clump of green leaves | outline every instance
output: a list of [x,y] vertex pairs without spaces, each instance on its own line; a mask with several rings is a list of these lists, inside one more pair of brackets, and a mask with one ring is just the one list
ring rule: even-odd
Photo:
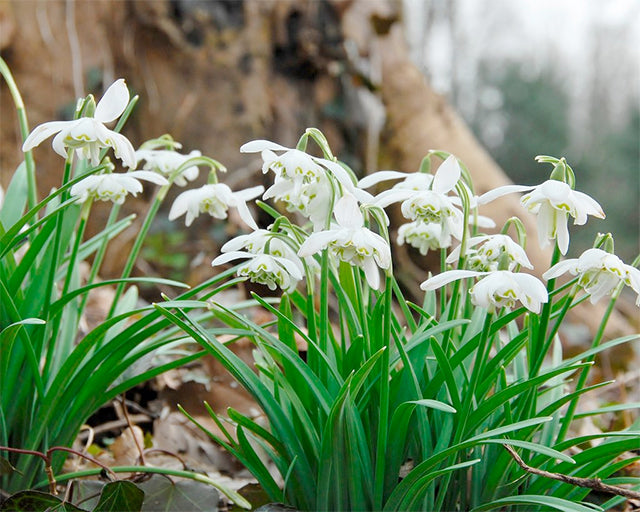
[[[578,512],[612,509],[626,498],[614,495],[597,507],[584,501],[591,489],[525,471],[504,446],[513,448],[529,467],[640,488],[639,478],[618,478],[616,472],[639,459],[635,456],[620,458],[638,447],[639,423],[621,431],[571,438],[571,424],[582,417],[638,407],[631,403],[577,414],[576,403],[582,395],[611,383],[588,384],[587,375],[598,352],[639,339],[636,335],[603,342],[604,329],[616,299],[625,283],[640,293],[640,271],[607,252],[603,238],[583,259],[559,261],[569,246],[568,217],[581,224],[590,216],[605,216],[596,201],[574,189],[576,176],[563,158],[539,157],[540,162],[553,164],[551,179],[537,187],[510,186],[475,198],[468,171],[451,154],[430,151],[417,174],[383,171],[356,183],[353,172],[334,158],[323,135],[309,128],[293,150],[264,140],[243,145],[243,152],[261,151],[266,170],[274,171],[275,183],[265,194],[307,220],[296,224],[297,215],[283,216],[262,201],[257,204],[273,217],[273,225],[230,241],[213,265],[241,258],[247,260],[236,268],[239,276],[284,290],[278,301],[252,296],[274,319],[261,325],[243,311],[244,305],[203,304],[222,322],[254,342],[255,368],[245,363],[205,325],[184,312],[179,303],[156,304],[156,309],[219,360],[260,405],[269,422],[268,428],[230,408],[226,419],[209,412],[224,434],[219,436],[199,426],[246,465],[272,499],[305,510],[543,510],[555,509]],[[389,237],[383,207],[398,201],[408,221],[401,242],[441,252],[442,273],[424,281],[422,303],[406,301],[388,258]],[[523,249],[527,237],[521,221],[511,218],[499,236],[479,233],[489,223],[478,215],[477,205],[514,191],[528,191],[521,203],[538,217],[539,243],[555,245],[546,285],[520,268],[532,268]],[[574,357],[564,357],[558,333],[567,313],[586,299],[596,300],[611,294],[611,301],[590,349]],[[363,189],[373,184],[401,179],[399,183],[374,197]],[[309,140],[316,142],[324,158],[305,153]],[[430,173],[432,158],[444,160],[435,176]],[[574,276],[561,285],[555,278],[568,270]],[[505,235],[513,225],[519,244]],[[278,470],[279,480],[272,475],[270,463]]]
[[[85,421],[96,410],[130,388],[165,371],[200,357],[203,352],[184,350],[185,336],[151,305],[139,305],[136,284],[147,283],[181,289],[176,298],[187,307],[189,298],[210,298],[226,286],[229,273],[224,273],[194,288],[163,278],[129,277],[150,226],[171,182],[147,171],[111,174],[115,167],[105,155],[109,146],[116,148],[116,155],[135,167],[136,161],[131,144],[119,133],[138,98],[130,99],[123,80],[116,82],[116,108],[105,99],[97,104],[91,96],[78,101],[73,121],[46,123],[29,134],[25,109],[17,87],[4,61],[0,58],[0,71],[14,98],[26,156],[15,172],[0,207],[0,464],[0,488],[8,494],[48,482],[60,474],[65,457]],[[164,184],[155,195],[137,238],[126,258],[121,278],[103,281],[97,278],[110,241],[133,223],[133,216],[120,217],[120,204],[127,192],[139,192],[137,178]],[[57,131],[61,139],[54,139],[54,148],[66,155],[61,186],[42,199],[38,198],[35,165],[30,148]],[[89,294],[99,287],[115,288],[106,318],[92,329],[87,327],[84,318]],[[85,237],[85,228],[94,198],[114,200],[108,222],[94,237]],[[100,125],[100,119],[113,120],[116,111],[121,114],[113,132]],[[247,507],[247,502],[229,489],[218,487]],[[57,497],[49,496],[50,506],[64,509]],[[93,188],[96,177],[102,185]]]

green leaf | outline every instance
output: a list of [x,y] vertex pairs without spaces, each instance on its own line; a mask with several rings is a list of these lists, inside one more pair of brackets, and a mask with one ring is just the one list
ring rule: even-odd
[[575,414],[573,419],[577,419],[589,416],[598,415],[607,413],[623,411],[631,409],[636,409],[640,408],[640,402],[632,402],[630,403],[613,405]]
[[521,440],[509,439],[490,439],[482,442],[485,443],[489,443],[502,444],[519,447],[557,459],[573,464],[577,463],[573,458],[556,450],[540,444]]
[[63,502],[60,498],[47,493],[36,491],[23,491],[15,494],[2,503],[0,511],[5,512],[86,512],[86,510],[79,508],[72,504],[67,502]]
[[154,477],[139,486],[145,493],[145,500],[142,507],[142,512],[179,512],[183,511],[204,512],[216,512],[220,494],[211,486],[203,483],[189,480],[173,482],[167,478],[159,477]]
[[0,209],[0,224],[6,229],[15,224],[21,217],[27,201],[27,191],[28,187],[27,183],[26,166],[24,160],[16,169],[4,196],[4,200]]
[[104,487],[101,493],[100,498],[93,512],[116,512],[123,511],[138,512],[141,510],[145,494],[140,488],[131,482],[121,480],[113,482],[107,483]]
[[450,405],[440,401],[431,399],[422,399],[408,402],[419,406],[426,407],[439,410],[444,412],[455,413],[457,412],[456,409],[451,406]]
[[559,510],[563,512],[593,512],[602,510],[602,508],[595,505],[578,503],[550,496],[536,495],[521,495],[498,499],[475,508],[470,512],[480,512],[493,509],[506,507],[510,505],[523,505],[527,504],[547,507]]

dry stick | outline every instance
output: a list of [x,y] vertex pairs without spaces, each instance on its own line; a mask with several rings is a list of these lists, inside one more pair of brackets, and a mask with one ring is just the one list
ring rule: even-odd
[[[96,435],[111,431],[120,429],[124,427],[128,427],[129,423],[123,418],[103,423],[96,427],[92,428],[93,434]],[[150,422],[153,418],[145,414],[139,414],[135,415],[129,415],[129,422],[133,425],[146,422]],[[79,433],[78,439],[83,441],[89,435],[85,429]]]
[[631,499],[640,499],[640,492],[638,492],[624,488],[603,483],[600,479],[596,478],[592,479],[569,476],[563,474],[550,472],[529,466],[522,460],[512,447],[503,444],[502,446],[507,450],[519,466],[527,472],[548,478],[560,481],[576,486],[588,488],[593,490],[625,497]]
[[144,453],[143,449],[140,445],[137,438],[128,414],[127,407],[127,402],[124,393],[121,398],[122,405],[122,409],[127,425],[130,430],[133,440],[139,453],[139,459],[140,463],[144,466],[145,465]]

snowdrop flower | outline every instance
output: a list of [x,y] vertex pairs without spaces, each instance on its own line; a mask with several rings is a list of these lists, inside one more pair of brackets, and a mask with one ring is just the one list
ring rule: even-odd
[[294,260],[262,253],[256,254],[243,251],[233,251],[221,255],[213,260],[212,266],[220,265],[236,259],[247,259],[248,261],[238,269],[237,275],[249,278],[250,281],[266,285],[273,291],[278,287],[285,291],[290,292],[294,290],[297,284],[303,277],[303,269],[302,264],[297,256]]
[[[266,140],[254,140],[243,145],[239,151],[246,153],[260,152],[263,160],[263,174],[271,170],[275,173],[274,184],[265,192],[264,199],[273,199],[284,202],[288,211],[298,211],[312,222],[315,229],[322,229],[330,216],[332,204],[341,196],[341,190],[350,193],[362,202],[368,202],[373,199],[371,195],[355,186],[354,181],[346,169],[336,162],[322,158],[314,157],[298,149],[288,148]],[[338,183],[332,182],[333,178]]]
[[70,195],[78,198],[78,201],[83,203],[90,198],[96,200],[107,201],[111,201],[117,204],[122,204],[129,193],[135,196],[144,189],[139,180],[145,180],[160,185],[164,185],[169,184],[167,180],[161,176],[149,171],[136,171],[127,173],[112,173],[89,176],[72,186],[70,191]]
[[[153,150],[142,149],[135,152],[136,158],[138,163],[143,160],[146,160],[143,169],[148,170],[153,170],[169,177],[181,166],[188,160],[197,156],[201,156],[201,152],[197,150],[192,151],[187,155],[182,154],[172,150],[151,149]],[[172,180],[175,184],[181,187],[185,186],[188,181],[193,181],[198,177],[199,169],[197,165],[185,168],[178,176]]]
[[266,190],[263,199],[267,200],[271,198],[284,203],[288,211],[300,213],[311,221],[315,229],[321,229],[330,215],[332,204],[335,200],[336,194],[328,177],[324,174],[318,174],[314,180],[308,182],[292,180],[280,177],[276,177],[273,185]]
[[640,306],[640,270],[630,265],[625,264],[616,256],[601,249],[591,248],[582,253],[580,257],[559,262],[543,274],[543,279],[553,279],[567,272],[578,277],[578,283],[590,296],[591,303],[597,303],[603,296],[611,294],[613,290],[621,281],[632,288],[638,295],[636,305]]
[[[507,235],[499,234],[471,237],[467,243],[467,265],[472,269],[480,271],[485,271],[498,270],[504,258],[506,264],[506,270],[512,271],[518,265],[529,269],[533,268],[523,248]],[[459,260],[460,254],[460,246],[457,246],[446,259],[446,263],[453,263]]]
[[550,240],[557,240],[558,247],[563,255],[567,253],[569,242],[569,236],[567,224],[569,216],[574,217],[574,225],[582,225],[586,223],[588,214],[600,218],[606,217],[601,207],[594,199],[583,193],[573,190],[568,184],[561,181],[550,179],[537,186],[531,186],[509,185],[497,188],[484,194],[478,198],[478,204],[485,204],[497,198],[510,193],[517,192],[532,191],[521,198],[521,204],[531,212],[537,215],[538,234],[539,244],[543,248],[550,244]]
[[389,269],[391,265],[391,258],[390,247],[386,240],[379,235],[364,227],[364,218],[356,198],[350,194],[346,194],[335,204],[334,213],[337,225],[328,230],[313,233],[303,243],[297,253],[301,258],[315,254],[328,247],[332,253],[341,260],[357,266],[363,269],[368,283],[373,289],[378,289],[380,285],[380,279],[378,268]]
[[412,221],[421,221],[425,223],[440,223],[442,231],[441,237],[445,238],[452,235],[458,239],[462,239],[464,224],[464,213],[459,209],[460,201],[459,197],[451,197],[447,195],[453,191],[461,176],[461,170],[457,160],[452,154],[439,167],[435,175],[424,173],[414,173],[406,175],[392,171],[382,171],[369,176],[359,182],[359,186],[367,187],[379,182],[404,176],[404,180],[376,196],[373,200],[373,204],[383,208],[393,203],[402,201],[401,209],[404,217]]
[[[287,245],[281,241],[276,242],[274,239],[274,233],[268,229],[264,229],[260,228],[255,230],[248,234],[237,236],[225,243],[221,248],[221,253],[237,251],[244,249],[251,253],[256,254],[263,252],[267,242],[271,240],[282,245]],[[271,253],[278,256],[285,256],[282,252],[279,254]],[[295,253],[292,248],[292,252]]]
[[485,276],[474,285],[469,291],[472,303],[477,306],[482,307],[492,312],[503,307],[512,308],[519,301],[529,310],[536,314],[540,312],[541,304],[549,301],[547,291],[542,282],[532,275],[501,270],[489,272],[481,272],[470,270],[453,270],[442,273],[423,282],[420,287],[424,290],[434,290],[456,280],[474,277]]
[[246,202],[260,195],[264,191],[264,187],[260,186],[252,187],[235,193],[225,184],[206,184],[199,188],[186,191],[177,196],[170,210],[168,218],[172,221],[186,213],[185,225],[190,226],[195,218],[201,213],[207,212],[213,217],[219,219],[227,219],[227,212],[230,207],[236,208],[242,220],[253,229],[259,229],[250,212]]
[[444,232],[440,223],[427,223],[420,221],[413,222],[404,224],[399,227],[397,241],[398,245],[403,245],[405,242],[418,249],[422,255],[426,255],[429,250],[435,250],[449,247],[452,241],[450,233]]
[[[222,253],[237,251],[244,249],[253,254],[266,253],[276,257],[280,257],[294,261],[298,261],[297,251],[293,248],[299,245],[297,241],[290,239],[291,244],[286,241],[290,236],[283,232],[274,232],[267,229],[258,229],[250,233],[235,237],[224,244],[221,248]],[[308,266],[315,272],[320,270],[320,267],[314,258],[310,256],[304,259]]]
[[23,145],[22,150],[26,152],[37,146],[46,139],[55,134],[52,144],[53,149],[62,157],[67,158],[67,148],[74,149],[78,157],[90,160],[93,166],[100,164],[100,150],[109,147],[113,148],[117,158],[121,159],[126,167],[135,168],[136,160],[134,148],[126,137],[105,127],[105,124],[116,120],[125,110],[129,101],[129,92],[123,79],[119,79],[109,87],[96,107],[93,117],[83,117],[75,120],[47,122],[36,127],[27,138]]
[[[325,174],[327,168],[343,187],[348,191],[353,193],[356,187],[350,175],[342,166],[335,162],[322,158],[314,157],[298,149],[288,148],[276,143],[264,140],[255,140],[241,146],[240,151],[244,153],[260,152],[263,160],[263,174],[270,169],[274,171],[278,177],[286,178],[295,181],[313,181],[320,175]],[[283,152],[279,157],[275,151]]]

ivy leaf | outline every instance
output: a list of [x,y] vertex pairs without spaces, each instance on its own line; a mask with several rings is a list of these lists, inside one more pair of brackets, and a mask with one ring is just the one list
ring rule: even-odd
[[206,484],[190,480],[171,481],[167,478],[155,476],[139,485],[145,492],[146,497],[142,508],[142,512],[178,512],[187,510],[195,512],[216,512],[219,499],[219,494],[214,488]]
[[[183,480],[173,481],[163,476],[155,475],[148,480],[138,484],[137,487],[144,492],[144,500],[141,508],[134,509],[129,505],[123,506],[118,510],[140,510],[144,512],[181,512],[185,511],[196,512],[216,512],[219,499],[219,493],[210,485],[190,480]],[[95,496],[109,485],[99,481],[86,480],[76,482],[75,492],[76,502],[81,501],[83,506],[91,509],[95,507],[95,511],[114,511],[119,509],[113,508],[102,509],[97,506]]]
[[0,507],[0,512],[87,512],[86,510],[79,508],[68,502],[64,502],[59,498],[50,494],[38,491],[21,491],[8,498]]
[[131,512],[138,512],[141,510],[145,494],[138,486],[131,482],[123,480],[112,482],[105,485],[101,493],[100,498],[93,512],[116,512],[125,510]]

